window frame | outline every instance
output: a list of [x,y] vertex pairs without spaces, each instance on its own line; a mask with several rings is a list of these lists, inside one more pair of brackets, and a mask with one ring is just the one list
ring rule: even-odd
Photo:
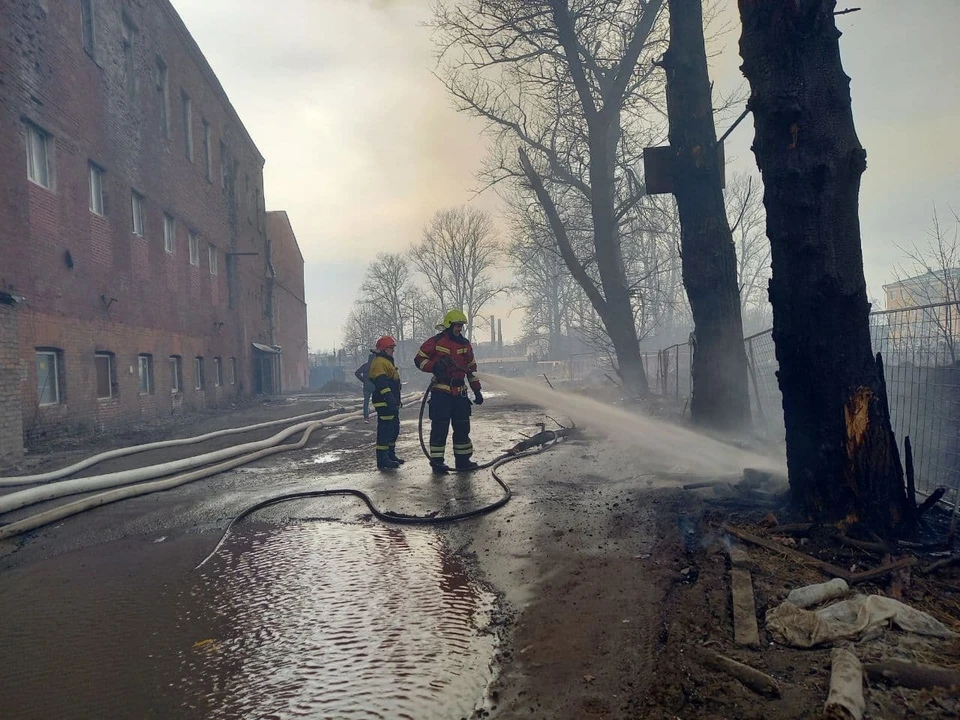
[[168,67],[162,57],[158,55],[156,59],[156,87],[158,98],[158,102],[160,113],[160,130],[164,138],[170,139],[170,110],[169,87],[169,74]]
[[182,119],[184,127],[184,155],[189,162],[193,163],[195,155],[192,120],[192,102],[190,97],[185,90],[181,88],[182,114]]
[[132,234],[145,239],[144,215],[143,208],[145,197],[135,190],[131,189]]
[[208,243],[208,261],[209,271],[212,276],[218,276],[218,255],[216,246],[212,243]]
[[[114,353],[106,351],[97,351],[94,353],[96,386],[97,400],[101,401],[114,399],[120,394],[114,391],[117,384],[116,379],[116,366]],[[100,382],[100,375],[98,365],[98,360],[107,359],[108,379],[108,395],[101,395]]]
[[182,392],[182,356],[176,355],[171,355],[169,358],[169,362],[171,385],[171,394],[174,394]]
[[213,360],[214,377],[215,387],[223,387],[223,375],[222,358],[219,356],[215,356]]
[[231,374],[230,379],[230,386],[236,385],[237,379],[237,357],[230,357],[230,370]]
[[[52,137],[49,133],[34,123],[28,121],[24,123],[26,138],[25,142],[27,158],[27,172],[28,180],[38,186],[51,191],[53,190],[53,177],[50,148]],[[38,171],[40,165],[36,156],[36,151],[42,148],[42,167],[43,177],[39,178]]]
[[92,0],[80,0],[81,30],[81,42],[84,52],[92,59],[96,60],[96,26],[94,8],[95,6]]
[[[63,397],[61,392],[60,375],[60,359],[61,351],[54,349],[37,349],[35,352],[35,366],[38,374],[37,383],[37,396],[38,406],[43,407],[48,407],[63,404]],[[52,366],[54,385],[54,394],[55,400],[51,402],[44,402],[39,386],[40,374],[39,363],[41,356],[47,356],[53,359]]]
[[205,385],[204,362],[204,356],[197,356],[194,358],[195,380],[194,390],[199,391],[204,390]]
[[191,266],[200,267],[199,238],[196,232],[192,231],[188,231],[188,242],[189,262]]
[[121,18],[121,33],[124,71],[127,96],[131,102],[135,102],[137,97],[136,55],[139,30],[134,22],[123,12]]
[[88,172],[89,198],[90,212],[100,217],[105,217],[103,182],[105,172],[103,168],[91,161],[88,161]]
[[176,218],[172,215],[168,213],[164,213],[164,248],[165,252],[172,255],[176,253]]
[[[138,356],[138,380],[139,378],[138,393],[141,396],[146,396],[153,395],[155,390],[154,384],[153,365],[153,355],[146,353],[140,353]],[[146,391],[144,391],[144,380],[146,380]],[[146,373],[144,373],[144,363],[146,366]]]
[[204,170],[205,178],[208,182],[212,182],[212,128],[208,121],[204,118],[202,121],[203,136],[204,154]]

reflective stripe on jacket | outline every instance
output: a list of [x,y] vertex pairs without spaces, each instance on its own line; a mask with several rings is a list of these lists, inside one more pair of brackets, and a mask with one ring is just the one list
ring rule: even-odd
[[455,395],[466,394],[467,383],[475,392],[481,390],[480,380],[475,377],[477,365],[471,344],[468,340],[449,331],[445,331],[423,342],[414,360],[415,365],[423,372],[434,373],[441,358],[449,359],[449,370],[439,375],[435,374],[432,386],[433,390],[447,392]]

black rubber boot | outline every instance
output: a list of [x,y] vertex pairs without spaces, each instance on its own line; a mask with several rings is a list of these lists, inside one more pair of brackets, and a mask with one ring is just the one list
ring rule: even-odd
[[471,460],[469,456],[457,456],[455,464],[457,471],[472,471],[478,469],[479,465]]
[[440,475],[447,474],[450,470],[449,466],[445,462],[443,459],[431,459],[430,463],[432,471],[435,475]]
[[404,464],[405,460],[398,457],[396,454],[395,450],[391,450],[388,454],[388,459],[400,465]]
[[382,450],[377,450],[377,468],[380,470],[394,470],[400,468],[400,463],[391,460],[388,454],[388,451]]

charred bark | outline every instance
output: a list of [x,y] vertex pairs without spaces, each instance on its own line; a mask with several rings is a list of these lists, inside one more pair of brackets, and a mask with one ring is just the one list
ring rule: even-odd
[[855,132],[848,78],[842,70],[834,0],[738,0],[743,27],[740,45],[743,72],[749,82],[756,134],[753,149],[764,181],[768,236],[771,242],[773,274],[769,289],[774,318],[773,336],[779,367],[778,379],[783,398],[789,478],[794,498],[816,521],[861,522],[885,536],[897,530],[908,516],[901,461],[891,428],[882,365],[872,354],[858,212],[859,179],[866,167],[866,154]]
[[661,63],[665,71],[670,145],[673,152],[673,183],[681,227],[681,253],[683,280],[695,322],[696,344],[692,360],[692,389],[691,414],[695,422],[720,429],[747,427],[751,421],[746,352],[744,346],[736,251],[725,208],[723,193],[723,157],[718,148],[704,40],[701,0],[669,0],[670,22],[670,45]]

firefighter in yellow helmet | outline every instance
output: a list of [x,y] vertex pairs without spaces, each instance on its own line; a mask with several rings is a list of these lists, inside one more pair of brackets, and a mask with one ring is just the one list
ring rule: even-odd
[[418,369],[433,375],[430,391],[429,416],[431,421],[430,444],[430,463],[435,474],[444,474],[450,470],[444,459],[448,431],[452,423],[455,465],[457,470],[472,470],[478,467],[471,459],[473,448],[470,438],[471,403],[467,395],[468,385],[474,394],[474,402],[478,405],[483,403],[480,380],[475,377],[477,366],[471,344],[462,334],[468,320],[462,310],[449,310],[444,317],[442,325],[437,327],[441,332],[423,343],[414,361]]
[[378,470],[396,470],[404,461],[397,456],[395,447],[400,428],[399,410],[400,406],[401,382],[399,372],[396,367],[393,356],[396,345],[395,340],[389,336],[382,336],[376,343],[376,352],[369,364],[368,379],[374,385],[373,404],[378,417],[376,444],[376,458]]

